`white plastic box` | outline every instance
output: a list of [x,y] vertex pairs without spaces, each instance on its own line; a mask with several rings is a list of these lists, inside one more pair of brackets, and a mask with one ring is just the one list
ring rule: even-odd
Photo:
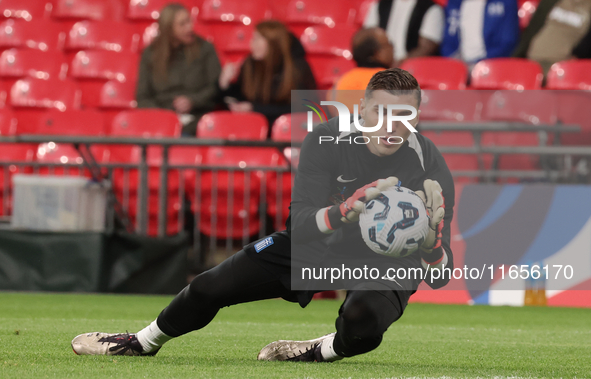
[[107,205],[107,194],[109,183],[99,184],[83,177],[61,176],[46,176],[17,174],[13,176],[14,199],[13,212],[11,227],[16,228],[43,231],[92,231],[97,232],[104,231]]

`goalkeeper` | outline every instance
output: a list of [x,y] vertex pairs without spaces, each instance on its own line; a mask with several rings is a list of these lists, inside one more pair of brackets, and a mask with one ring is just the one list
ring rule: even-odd
[[[319,137],[346,137],[339,129],[339,120],[335,118],[316,127],[304,140],[294,187],[292,204],[285,230],[248,245],[219,265],[199,275],[177,295],[152,323],[137,333],[111,334],[96,332],[79,335],[71,342],[75,353],[97,355],[155,355],[168,340],[205,327],[222,307],[259,300],[281,297],[306,307],[316,290],[291,290],[292,248],[305,240],[313,252],[325,249],[328,255],[344,244],[360,244],[361,254],[376,256],[362,241],[357,221],[363,204],[390,187],[400,184],[419,193],[430,212],[430,232],[418,251],[402,259],[383,258],[400,266],[419,268],[424,271],[438,269],[444,265],[453,269],[453,257],[450,247],[450,224],[453,216],[454,194],[453,180],[442,156],[432,142],[423,136],[413,133],[400,121],[394,122],[391,132],[385,128],[372,132],[361,132],[354,129],[348,135],[369,137],[369,144],[318,144]],[[307,341],[277,341],[260,350],[258,360],[332,361],[368,352],[380,345],[384,333],[390,325],[401,317],[410,297],[417,289],[422,279],[408,278],[394,281],[382,280],[360,282],[348,291],[336,321],[336,333]],[[365,125],[377,125],[381,108],[377,105],[404,104],[420,108],[420,87],[412,74],[400,69],[389,69],[376,73],[371,79],[361,102],[360,115]],[[426,281],[433,288],[439,288],[448,283],[449,277]],[[418,122],[418,115],[409,122],[415,127]],[[403,140],[403,144],[389,143],[397,138]]]

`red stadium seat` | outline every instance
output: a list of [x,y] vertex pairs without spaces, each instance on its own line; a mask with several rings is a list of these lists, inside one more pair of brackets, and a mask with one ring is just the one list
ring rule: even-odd
[[520,90],[528,90],[541,89],[543,74],[540,65],[536,62],[525,59],[517,58],[495,58],[483,60],[477,63],[472,70],[471,75],[471,87],[475,89],[497,89]]
[[[331,2],[327,2],[311,0],[292,0],[288,2],[285,12],[285,21],[291,25],[324,25],[331,28],[341,24],[354,24],[356,17],[356,2],[347,0],[341,0],[338,6]],[[283,4],[280,1],[278,5]],[[349,39],[346,43],[350,43]]]
[[32,78],[26,78],[17,81],[11,88],[10,105],[15,108],[23,107],[28,108],[39,108],[46,109],[55,108],[64,111],[67,109],[75,109],[80,107],[80,91],[74,82],[51,79],[47,80]]
[[[127,2],[129,5],[127,9],[126,17],[135,22],[147,22],[151,23],[158,19],[161,10],[172,1],[166,0],[131,0]],[[175,2],[182,4],[190,10],[191,15],[192,15],[194,19],[199,12],[199,1],[191,0],[183,0]]]
[[95,107],[100,105],[101,90],[104,84],[108,81],[116,81],[134,86],[137,79],[139,56],[133,53],[119,53],[112,51],[79,51],[72,61],[69,76],[79,82],[82,90],[82,103],[87,106]]
[[420,120],[464,122],[465,121],[474,121],[480,119],[483,106],[483,100],[479,91],[472,91],[450,90],[446,91],[436,90],[424,90],[422,93],[422,101],[420,107],[421,112],[420,116]]
[[530,21],[538,6],[539,0],[533,0],[535,1],[528,0],[522,1],[524,0],[518,0],[518,9],[519,25],[521,30],[524,30],[528,25]]
[[573,60],[558,62],[552,65],[547,75],[546,82],[546,89],[554,89],[585,90],[591,90],[591,59],[582,59],[580,60]]
[[75,135],[100,136],[106,134],[106,124],[102,112],[94,110],[68,110],[63,112],[55,109],[50,109],[40,116],[36,125],[22,125],[18,128],[19,134],[61,135]]
[[[552,125],[557,123],[556,98],[551,91],[528,91],[524,92],[508,91],[496,91],[489,99],[485,107],[483,118],[487,120],[496,121],[519,122],[535,125]],[[483,132],[481,142],[483,146],[536,146],[540,144],[538,133],[530,132]],[[523,155],[503,155],[499,157],[498,169],[525,170],[531,170],[539,168],[539,157]]]
[[199,20],[208,23],[239,23],[245,25],[254,25],[265,18],[270,15],[270,11],[266,7],[266,2],[235,0],[204,0],[199,13]]
[[0,136],[11,136],[17,134],[17,123],[18,125],[17,119],[14,113],[9,109],[2,109],[0,112]]
[[54,0],[53,10],[51,16],[53,18],[65,21],[92,20],[122,20],[124,15],[124,4],[119,0]]
[[11,214],[12,206],[12,175],[19,173],[31,173],[33,169],[25,164],[34,160],[36,145],[1,143],[0,148],[0,215],[4,216]]
[[367,14],[371,8],[373,4],[377,3],[377,0],[361,0],[361,1],[357,6],[357,10],[356,15],[355,22],[358,26],[362,26],[367,16]]
[[255,235],[259,231],[260,223],[259,208],[260,200],[261,182],[265,174],[260,171],[242,171],[252,167],[273,166],[273,155],[277,154],[275,149],[266,148],[218,147],[210,147],[204,158],[204,164],[209,165],[220,166],[220,169],[212,170],[204,170],[201,175],[201,206],[199,230],[207,235],[219,238],[238,238]]
[[46,52],[38,50],[27,50],[12,49],[3,51],[0,57],[0,79],[10,86],[19,79],[27,77],[42,79],[65,79],[68,66],[63,55],[59,52]]
[[[115,118],[112,123],[110,134],[116,136],[153,138],[164,137],[180,137],[181,126],[175,113],[171,111],[151,109],[136,110],[120,112]],[[148,201],[149,235],[157,235],[157,223],[159,208],[160,168],[162,161],[162,149],[158,147],[149,147],[147,151],[148,177]],[[137,213],[137,201],[139,182],[139,174],[137,169],[114,169],[112,178],[115,194],[134,220]],[[167,201],[167,215],[169,222],[167,226],[167,234],[178,233],[178,212],[180,208],[180,199],[178,195],[179,181],[180,174],[174,170],[169,173],[167,186],[169,195]],[[106,160],[111,163],[128,163],[139,164],[141,157],[141,148],[137,146],[122,145],[118,146],[109,146],[106,154]],[[174,163],[180,153],[174,153],[175,149],[171,149],[169,162]]]
[[562,133],[560,136],[560,143],[564,145],[587,146],[591,146],[591,107],[588,105],[591,104],[591,95],[588,91],[572,90],[562,90],[558,91],[553,91],[557,97],[557,117],[561,124],[572,124],[580,126],[582,132],[578,133]]
[[271,137],[273,141],[288,142],[302,142],[308,133],[307,128],[307,113],[293,113],[291,114],[286,114],[279,117],[273,124]]
[[122,83],[118,81],[108,81],[101,87],[99,107],[106,110],[113,109],[131,109],[137,107],[137,102],[135,99],[135,87],[130,83]]
[[29,23],[25,21],[8,19],[0,24],[0,50],[13,48],[26,49],[36,49],[44,51],[54,51],[63,49],[66,34],[61,24],[49,21],[41,20]]
[[218,139],[220,138],[232,140],[262,140],[266,139],[268,131],[268,123],[266,118],[262,114],[251,112],[242,112],[238,113],[227,111],[218,111],[205,114],[198,123],[197,128],[197,136],[200,138],[209,138]]
[[25,78],[17,81],[11,88],[9,104],[14,108],[20,127],[27,125],[31,125],[36,123],[41,113],[48,109],[54,108],[63,111],[80,108],[80,100],[81,94],[79,89],[74,82],[51,79],[47,80],[31,78]]
[[119,52],[138,52],[140,36],[137,27],[125,22],[107,21],[80,21],[73,25],[68,34],[65,46],[66,51],[95,50],[103,50]]
[[181,131],[181,125],[175,112],[167,110],[155,109],[136,109],[138,110],[120,112],[113,121],[110,131],[110,135],[119,136],[155,138],[164,137],[180,137]]
[[300,39],[307,53],[311,55],[328,55],[352,59],[351,42],[353,36],[358,29],[352,25],[343,25],[334,28],[318,26],[306,28]]
[[21,19],[25,21],[30,21],[35,20],[35,22],[43,18],[47,18],[51,11],[51,1],[35,0],[2,0],[0,3],[0,18],[8,18]]
[[208,26],[209,33],[214,36],[213,41],[217,51],[221,52],[227,61],[231,61],[231,62],[243,60],[250,52],[250,42],[254,29],[254,25],[230,24],[214,24]]
[[465,89],[468,76],[468,71],[466,66],[462,61],[443,57],[423,57],[421,58],[411,58],[404,61],[401,68],[410,72],[418,81],[422,89],[455,90],[460,90]]
[[[105,134],[105,125],[103,115],[97,111],[70,110],[63,112],[53,109],[43,113],[39,118],[37,125],[24,125],[19,130],[19,134],[62,135],[100,136]],[[39,174],[66,175],[81,175],[90,176],[89,172],[82,167],[83,159],[75,148],[69,144],[47,142],[39,145],[36,156],[39,162],[60,164],[75,164],[80,166],[72,169],[61,167],[57,167],[53,168],[43,167],[39,169]],[[93,146],[90,151],[95,151],[97,147]]]
[[341,57],[337,57],[316,55],[311,55],[307,58],[319,89],[331,89],[343,75],[352,69],[356,67],[355,62],[352,60]]

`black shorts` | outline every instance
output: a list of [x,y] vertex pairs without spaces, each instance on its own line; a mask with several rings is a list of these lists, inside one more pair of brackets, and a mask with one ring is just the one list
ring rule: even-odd
[[[290,292],[290,296],[284,297],[287,300],[298,301],[303,308],[308,304],[314,294],[323,291],[314,289],[303,291],[291,291],[291,277],[292,273],[291,252],[291,240],[286,231],[282,231],[273,233],[265,238],[256,241],[247,245],[243,249],[248,257],[265,269],[273,277],[279,281]],[[374,284],[381,288],[387,288],[393,291],[397,292],[397,297],[405,306],[410,297],[416,290],[421,281],[409,278],[402,279],[398,278],[395,280],[379,280],[360,283],[353,288],[354,290],[367,289],[373,288]],[[420,259],[413,265],[420,265]]]

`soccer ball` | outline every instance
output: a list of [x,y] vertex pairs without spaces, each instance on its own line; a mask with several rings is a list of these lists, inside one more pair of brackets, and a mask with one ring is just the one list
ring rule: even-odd
[[395,187],[381,193],[378,197],[366,203],[365,208],[359,217],[359,224],[364,241],[371,250],[379,254],[394,257],[404,257],[414,253],[421,245],[429,232],[429,218],[424,204],[420,197],[412,190],[402,187]]

